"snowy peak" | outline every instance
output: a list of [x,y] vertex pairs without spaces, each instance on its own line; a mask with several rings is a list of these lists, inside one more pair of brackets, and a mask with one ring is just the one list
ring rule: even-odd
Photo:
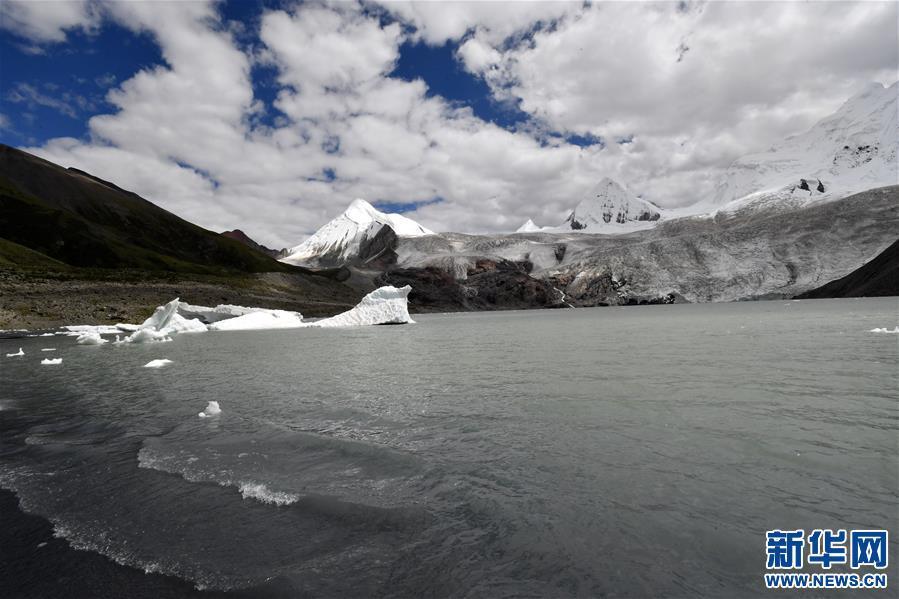
[[415,237],[434,234],[432,232],[411,219],[399,214],[382,213],[365,200],[355,199],[343,213],[323,226],[304,242],[287,250],[286,256],[280,261],[291,264],[320,265],[342,264],[357,255],[361,246],[365,241],[374,239],[386,226],[398,237]]
[[515,232],[518,233],[537,232],[542,229],[534,223],[532,219],[528,219],[523,225],[518,228]]
[[[897,122],[897,98],[899,94],[899,82],[887,87],[873,82],[847,101],[833,114],[819,121],[808,131],[788,138],[766,151],[744,156],[730,166],[718,186],[712,203],[719,206],[759,192],[781,196],[793,195],[803,180],[822,183],[825,190],[820,195],[834,197],[899,183],[897,164],[897,148],[899,144],[899,126]],[[813,189],[809,197],[817,197]]]
[[589,197],[579,203],[566,221],[567,226],[572,230],[582,230],[589,231],[612,228],[616,225],[623,225],[635,222],[650,222],[657,221],[660,217],[660,213],[656,207],[650,203],[640,199],[626,191],[621,185],[609,178],[604,178],[592,192]]
[[515,231],[518,233],[540,232],[549,233],[565,233],[573,231],[588,233],[620,233],[653,227],[662,216],[658,207],[651,203],[636,197],[615,181],[606,177],[595,187],[588,197],[580,202],[560,226],[538,226],[530,219]]

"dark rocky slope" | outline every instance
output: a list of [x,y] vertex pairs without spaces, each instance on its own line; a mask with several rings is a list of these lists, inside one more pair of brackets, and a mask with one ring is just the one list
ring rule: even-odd
[[281,250],[274,250],[260,244],[251,238],[240,229],[234,229],[234,230],[222,232],[221,235],[228,238],[236,240],[253,249],[275,259],[281,258],[286,250],[282,248]]
[[78,170],[64,168],[8,146],[0,146],[0,329],[53,327],[65,324],[96,324],[142,321],[157,306],[178,296],[195,304],[229,303],[299,311],[310,316],[330,316],[354,306],[363,295],[362,290],[341,283],[350,275],[344,268],[318,272],[281,263],[244,243],[196,226],[115,185]]
[[190,223],[134,194],[82,171],[64,168],[8,146],[0,145],[0,237],[71,266],[82,267],[120,268],[211,273],[230,271],[249,272],[298,272],[295,268],[278,262],[242,244]]

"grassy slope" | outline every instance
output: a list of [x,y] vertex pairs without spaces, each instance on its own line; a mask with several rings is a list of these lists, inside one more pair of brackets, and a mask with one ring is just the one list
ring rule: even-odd
[[341,283],[347,273],[338,270],[316,273],[304,268],[286,265],[241,243],[192,224],[117,186],[73,169],[66,169],[12,148],[0,144],[0,329],[54,327],[62,324],[87,323],[141,322],[154,307],[177,297],[198,304],[228,303],[295,310],[310,316],[332,315],[355,305],[363,294]]
[[124,268],[204,273],[245,272],[304,272],[299,269],[278,262],[238,242],[192,224],[131,193],[82,172],[63,168],[10,147],[0,145],[0,237],[70,265],[81,267]]

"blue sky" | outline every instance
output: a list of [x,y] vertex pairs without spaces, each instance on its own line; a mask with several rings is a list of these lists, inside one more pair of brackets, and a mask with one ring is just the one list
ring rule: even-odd
[[[592,2],[307,2],[248,0],[168,2],[95,0],[5,1],[0,6],[0,141],[113,181],[200,225],[219,230],[241,228],[267,245],[293,245],[360,196],[387,210],[404,211],[430,229],[480,232],[513,230],[526,220],[555,225],[605,176],[663,207],[682,206],[712,197],[722,172],[738,156],[766,148],[831,113],[870,80],[890,84],[896,79],[897,4],[893,3]],[[797,29],[816,32],[814,44],[797,44]]]
[[[0,54],[3,58],[2,81],[5,92],[0,98],[0,111],[16,126],[0,130],[0,144],[35,146],[57,137],[85,137],[88,133],[87,120],[94,114],[115,109],[105,99],[106,91],[126,80],[137,72],[164,63],[159,49],[150,35],[135,33],[110,21],[92,33],[77,31],[71,33],[67,44],[43,47],[39,53],[11,31],[0,29]],[[465,69],[458,57],[461,40],[450,40],[440,45],[430,45],[420,40],[409,40],[400,45],[398,60],[388,76],[409,81],[420,79],[427,83],[427,96],[438,96],[455,105],[470,108],[476,117],[511,131],[533,125],[530,115],[519,109],[517,101],[496,99],[484,79]],[[263,11],[285,5],[282,1],[228,0],[218,5],[222,18],[234,28],[236,41],[251,51],[255,40],[250,32],[257,27]],[[255,97],[265,103],[266,111],[258,120],[270,126],[281,114],[273,104],[278,89],[275,69],[260,64],[253,69],[252,77]],[[595,135],[546,130],[537,136],[551,135],[581,147],[604,143]],[[526,43],[534,32],[523,32],[516,37],[515,43]],[[396,22],[389,14],[380,13],[379,17],[386,23]],[[390,204],[399,210],[418,204]]]

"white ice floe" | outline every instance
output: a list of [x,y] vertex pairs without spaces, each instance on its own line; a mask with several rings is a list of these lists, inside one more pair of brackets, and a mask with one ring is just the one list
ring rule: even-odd
[[81,334],[76,338],[76,343],[82,345],[101,345],[107,343],[108,341],[102,338],[99,333],[93,331],[89,331]]
[[172,363],[172,360],[168,359],[154,359],[143,366],[146,368],[160,368],[167,365]]
[[269,312],[265,309],[226,304],[221,304],[214,307],[209,307],[189,304],[185,302],[180,302],[178,308],[178,313],[185,318],[194,318],[206,323],[212,323],[256,312]]
[[107,335],[122,332],[121,325],[68,325],[61,328],[67,331],[66,335],[73,336],[79,336],[86,333],[107,334]]
[[225,331],[297,328],[309,326],[309,322],[304,324],[302,315],[298,312],[294,312],[279,310],[259,310],[224,320],[214,322],[207,327],[211,330]]
[[53,359],[43,359],[41,362],[42,365],[57,365],[62,363],[62,358],[55,358]]
[[204,411],[199,412],[198,415],[201,418],[206,418],[214,416],[221,414],[221,410],[218,401],[209,401]]
[[875,328],[870,330],[870,332],[879,333],[886,333],[899,334],[899,326],[897,326],[893,329],[883,328]]
[[14,353],[8,353],[7,352],[6,357],[17,357],[24,356],[24,352],[22,348],[20,347],[18,352]]

